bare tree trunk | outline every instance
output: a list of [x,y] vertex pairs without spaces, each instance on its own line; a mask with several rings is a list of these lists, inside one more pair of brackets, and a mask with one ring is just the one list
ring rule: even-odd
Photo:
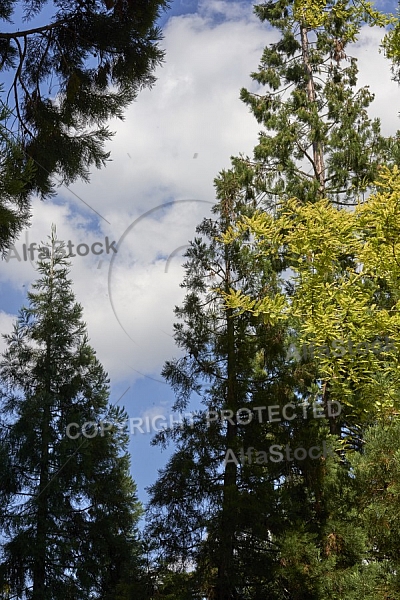
[[[309,41],[306,27],[301,23],[300,30],[303,63],[307,77],[307,98],[310,103],[315,103],[316,101],[315,85],[310,61],[309,50]],[[311,136],[313,147],[313,163],[315,176],[319,183],[319,194],[323,197],[325,190],[325,166],[322,142],[318,139],[319,135],[317,131],[311,131]]]

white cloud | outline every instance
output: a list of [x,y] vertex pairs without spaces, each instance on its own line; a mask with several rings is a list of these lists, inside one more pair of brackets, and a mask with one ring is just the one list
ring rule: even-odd
[[371,92],[375,94],[375,98],[368,111],[371,117],[376,117],[380,118],[382,131],[383,135],[388,136],[393,135],[400,128],[399,113],[399,98],[400,88],[398,84],[392,80],[391,65],[390,61],[385,57],[383,51],[379,53],[379,48],[385,31],[378,28],[372,28],[365,26],[362,30],[360,37],[356,45],[348,52],[358,60],[359,75],[358,86],[369,86]]

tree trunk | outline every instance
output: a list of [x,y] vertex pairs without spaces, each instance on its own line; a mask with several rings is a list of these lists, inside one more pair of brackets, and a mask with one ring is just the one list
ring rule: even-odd
[[[319,132],[311,130],[311,136],[313,148],[313,164],[315,176],[319,184],[319,194],[323,197],[325,190],[325,169],[323,149],[322,143],[319,138]],[[307,78],[307,98],[310,103],[315,103],[316,101],[315,85],[313,77],[312,68],[310,61],[308,36],[306,27],[302,24],[300,27],[300,31],[302,52],[303,62]]]
[[[225,465],[223,485],[223,492],[218,571],[216,590],[216,600],[234,600],[236,596],[235,575],[233,560],[236,523],[237,499],[237,465],[231,461]],[[226,448],[236,451],[237,427],[235,415],[238,409],[236,385],[236,368],[235,327],[232,309],[226,309],[227,327],[227,385],[226,408],[231,410],[234,415],[233,420],[235,424],[227,420]],[[225,292],[229,293],[231,286],[231,263],[229,255],[229,247],[225,248]],[[230,224],[232,217],[232,201],[227,200],[225,211],[226,227]]]

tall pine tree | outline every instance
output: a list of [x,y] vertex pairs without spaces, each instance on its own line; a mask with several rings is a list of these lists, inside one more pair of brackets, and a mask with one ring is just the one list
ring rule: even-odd
[[28,295],[28,306],[21,309],[14,331],[6,337],[7,348],[0,363],[1,398],[1,451],[3,457],[0,482],[1,512],[0,526],[2,547],[0,559],[0,588],[21,599],[40,600],[100,598],[106,600],[127,598],[127,584],[139,583],[138,559],[139,549],[136,529],[141,510],[129,471],[129,458],[127,452],[127,434],[123,431],[124,411],[118,407],[109,405],[109,392],[107,376],[89,344],[80,304],[76,303],[68,275],[69,265],[53,232],[50,245],[42,254],[48,256],[38,261],[39,278]]
[[367,110],[374,97],[367,87],[357,88],[357,61],[351,54],[351,46],[358,38],[363,24],[384,26],[390,19],[373,9],[371,3],[334,0],[315,2],[304,0],[273,0],[256,6],[255,11],[261,20],[267,22],[280,33],[279,40],[265,48],[258,70],[251,75],[259,87],[256,94],[242,88],[241,96],[263,128],[252,159],[241,157],[234,159],[234,165],[244,184],[270,207],[285,198],[295,197],[304,202],[313,202],[320,198],[327,198],[338,204],[353,204],[362,199],[376,178],[379,165],[398,155],[396,138],[384,139],[380,133],[380,119],[370,119]]

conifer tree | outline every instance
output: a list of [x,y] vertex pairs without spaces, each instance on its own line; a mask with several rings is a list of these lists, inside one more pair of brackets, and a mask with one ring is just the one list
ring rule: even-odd
[[19,233],[29,222],[29,196],[35,171],[33,160],[27,160],[19,144],[7,130],[6,121],[10,112],[0,107],[0,147],[1,151],[0,170],[0,255],[4,255]]
[[[235,319],[225,311],[220,289],[228,290],[239,285],[254,290],[264,285],[274,286],[274,272],[267,263],[260,277],[252,270],[246,251],[235,244],[224,246],[220,237],[232,221],[234,213],[252,210],[230,196],[228,187],[218,189],[220,201],[215,210],[216,220],[206,220],[196,229],[201,236],[193,241],[187,253],[186,275],[182,285],[188,291],[183,306],[176,309],[179,321],[175,326],[175,341],[184,353],[183,358],[166,362],[163,374],[176,393],[176,403],[172,410],[183,411],[199,394],[203,406],[192,423],[174,427],[157,435],[155,442],[162,444],[175,442],[176,450],[157,481],[150,489],[149,534],[159,541],[161,555],[164,563],[185,568],[192,564],[196,566],[195,575],[187,580],[187,592],[223,600],[242,597],[247,587],[258,586],[261,598],[271,580],[275,555],[270,546],[266,515],[272,516],[274,509],[273,477],[266,481],[257,481],[253,473],[234,459],[250,439],[256,447],[257,427],[252,433],[246,424],[253,405],[271,403],[285,393],[284,386],[268,380],[264,368],[263,347],[270,346],[271,353],[268,359],[271,366],[282,360],[281,333],[278,328],[265,328],[259,320],[248,316]],[[264,574],[257,585],[261,563]],[[242,420],[240,409],[245,409]]]
[[[339,591],[342,599],[350,599],[360,583],[373,589],[378,575],[363,568],[366,538],[356,518],[356,492],[347,468],[331,452],[319,457],[304,457],[302,449],[297,459],[292,453],[297,448],[321,447],[336,440],[329,436],[329,420],[314,417],[314,406],[307,407],[307,403],[317,398],[320,392],[315,383],[317,372],[312,364],[300,365],[286,359],[286,342],[290,330],[286,324],[265,322],[250,311],[237,312],[234,307],[226,309],[223,299],[227,289],[264,294],[273,302],[282,284],[278,276],[285,263],[273,253],[255,258],[249,246],[233,243],[223,247],[221,237],[235,214],[251,214],[253,209],[229,198],[236,183],[227,172],[216,182],[220,203],[216,206],[217,221],[206,221],[197,229],[206,239],[196,239],[189,248],[184,285],[188,292],[183,306],[175,310],[180,322],[175,325],[175,340],[185,355],[180,359],[167,362],[163,374],[175,390],[177,401],[172,410],[186,411],[190,400],[199,393],[205,408],[194,421],[158,434],[156,443],[175,442],[176,450],[155,484],[150,488],[149,533],[158,542],[167,577],[169,568],[197,566],[192,577],[174,581],[186,584],[187,598],[196,598],[202,591],[206,597],[228,600],[236,598],[277,600],[283,598],[326,600]],[[281,418],[286,405],[290,405],[289,418]],[[273,411],[272,421],[268,418],[270,407]]]
[[285,198],[295,197],[304,202],[327,198],[339,204],[353,204],[362,199],[376,178],[379,164],[398,159],[398,146],[396,138],[384,139],[380,133],[380,120],[369,118],[367,110],[374,97],[367,87],[357,88],[357,61],[351,54],[351,44],[357,41],[363,23],[382,26],[390,22],[389,18],[373,9],[370,2],[348,2],[341,0],[314,2],[299,0],[271,0],[255,7],[256,14],[280,32],[279,40],[265,48],[258,70],[251,75],[260,88],[256,94],[242,89],[241,96],[263,128],[252,160],[242,157],[234,159],[234,165],[244,184],[270,207]]
[[358,517],[363,524],[368,537],[369,549],[368,561],[377,565],[380,572],[380,590],[386,593],[386,598],[397,598],[400,592],[399,559],[398,549],[400,538],[399,500],[400,482],[399,456],[400,426],[398,414],[389,418],[382,418],[371,426],[365,433],[363,453],[354,454],[351,459],[357,484],[358,500]]
[[68,275],[69,267],[62,245],[56,239],[53,231],[51,242],[38,264],[39,278],[28,295],[28,306],[22,308],[12,333],[6,337],[7,347],[0,364],[1,398],[1,451],[2,455],[0,491],[1,501],[0,525],[2,548],[0,558],[0,589],[8,589],[11,597],[34,600],[79,599],[97,598],[127,600],[127,583],[140,585],[139,566],[139,546],[136,529],[141,510],[130,474],[127,450],[127,434],[122,430],[126,415],[123,409],[109,405],[109,390],[107,376],[89,343],[80,305],[76,303]]
[[[0,21],[5,25],[4,29],[0,26],[0,70],[10,76],[10,88],[6,89],[2,102],[11,112],[7,125],[20,143],[26,160],[30,158],[39,166],[30,182],[31,190],[46,197],[54,191],[54,175],[67,184],[79,177],[87,180],[91,166],[102,167],[109,155],[104,149],[104,143],[112,136],[106,125],[111,118],[123,118],[123,111],[135,98],[141,89],[154,83],[153,71],[163,58],[163,53],[159,48],[160,30],[155,25],[161,10],[167,6],[165,0],[77,0],[69,1],[26,0],[22,2],[8,0],[0,3]],[[23,23],[12,26],[18,9],[22,12]]]

